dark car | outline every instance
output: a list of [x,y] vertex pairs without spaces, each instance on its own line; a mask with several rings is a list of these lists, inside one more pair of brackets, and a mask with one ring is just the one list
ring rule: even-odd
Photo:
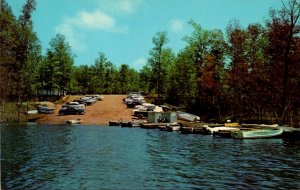
[[73,102],[78,102],[80,104],[85,104],[83,105],[87,106],[87,101],[83,99],[75,99],[77,100],[73,100]]
[[85,112],[85,111],[82,107],[78,106],[79,107],[68,106],[70,107],[63,107],[59,110],[59,114],[62,115],[73,115],[84,114]]

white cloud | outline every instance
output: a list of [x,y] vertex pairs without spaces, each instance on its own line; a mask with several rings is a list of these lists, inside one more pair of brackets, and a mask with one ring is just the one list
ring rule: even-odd
[[92,12],[84,11],[79,12],[75,17],[71,18],[69,17],[65,18],[64,23],[68,24],[75,27],[78,27],[85,30],[89,30],[93,29],[98,30],[102,30],[114,32],[126,32],[129,28],[126,26],[117,25],[116,20],[111,16],[99,10],[96,10]]
[[139,58],[133,62],[133,65],[134,69],[139,70],[144,66],[145,66],[147,61],[146,60],[146,59],[142,57],[140,58]]
[[114,28],[115,26],[115,19],[108,15],[104,13],[99,10],[95,10],[94,12],[90,12],[84,11],[79,12],[75,18],[70,19],[69,18],[67,22],[71,22],[70,23],[83,28],[86,29],[101,29],[110,30]]
[[120,0],[115,4],[117,9],[118,10],[119,10],[126,13],[133,13],[136,9],[138,5],[139,5],[141,1],[139,0]]
[[170,23],[170,27],[173,32],[178,32],[182,30],[184,25],[183,21],[177,19],[175,20],[171,20]]
[[134,13],[137,9],[137,7],[141,4],[142,0],[105,0],[101,1],[96,1],[99,2],[99,7],[104,9],[107,11],[111,12],[115,14],[130,14]]
[[75,17],[65,17],[63,21],[60,25],[55,28],[55,32],[58,33],[65,35],[67,40],[75,51],[80,52],[84,51],[86,48],[86,46],[83,39],[84,33],[88,30],[96,30],[114,32],[125,32],[129,29],[128,28],[127,26],[120,26],[116,24],[116,20],[111,16],[99,10],[92,11],[94,12],[82,11],[78,12]]

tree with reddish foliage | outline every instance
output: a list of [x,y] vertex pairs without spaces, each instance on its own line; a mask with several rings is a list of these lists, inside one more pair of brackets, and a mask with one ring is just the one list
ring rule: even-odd
[[264,116],[269,115],[267,114],[272,111],[269,108],[272,101],[272,95],[269,88],[269,84],[270,78],[268,70],[269,56],[265,53],[265,49],[268,43],[268,40],[265,34],[265,29],[261,25],[257,24],[252,24],[247,27],[246,33],[246,43],[245,41],[246,58],[248,65],[248,73],[249,79],[248,77],[249,90],[247,96],[247,106],[248,112],[255,115],[257,121],[262,121]]
[[230,62],[228,66],[227,71],[225,77],[225,81],[227,81],[228,88],[227,95],[227,99],[228,103],[231,107],[233,118],[239,118],[243,116],[243,109],[246,104],[247,95],[246,97],[244,93],[247,93],[249,85],[248,82],[248,68],[249,70],[246,54],[246,33],[241,27],[238,22],[234,21],[227,26],[228,45],[228,54]]
[[223,34],[220,30],[205,30],[198,24],[191,20],[190,23],[194,29],[193,33],[191,35],[184,38],[187,43],[188,43],[187,47],[191,52],[192,58],[195,74],[196,80],[197,92],[195,104],[196,110],[193,110],[200,114],[204,114],[208,116],[208,118],[217,116],[221,119],[220,107],[219,103],[221,98],[221,91],[220,80],[223,73],[224,63],[225,46],[225,42]]
[[288,118],[286,117],[289,110],[293,109],[293,104],[294,96],[292,88],[292,80],[291,75],[293,71],[298,70],[299,66],[299,62],[296,61],[299,54],[295,56],[294,52],[298,52],[298,45],[300,30],[300,2],[297,0],[290,0],[287,4],[283,4],[283,8],[277,11],[273,10],[270,11],[270,20],[267,21],[269,44],[267,51],[271,58],[271,69],[273,77],[272,76],[273,81],[274,105],[278,105],[279,109],[275,109],[276,111],[275,113],[280,123],[286,123]]

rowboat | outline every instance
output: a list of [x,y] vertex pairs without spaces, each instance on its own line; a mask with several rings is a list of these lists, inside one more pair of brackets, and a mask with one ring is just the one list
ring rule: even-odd
[[239,127],[242,126],[238,123],[225,123],[224,126],[227,127]]
[[205,130],[207,135],[208,134],[214,134],[214,133],[216,134],[220,131],[226,131],[230,132],[234,131],[239,130],[239,128],[233,127],[223,127],[225,126],[221,127],[223,126],[219,127],[209,127],[208,125],[204,125],[203,127]]
[[109,121],[109,126],[120,126],[120,121]]
[[191,122],[200,121],[200,117],[189,113],[179,111],[175,114],[177,114],[177,118],[180,120],[187,121]]
[[28,110],[26,113],[27,115],[38,114],[38,110]]
[[243,124],[240,126],[244,128],[248,128],[263,129],[275,129],[279,127],[279,125],[277,124],[273,124],[269,125],[265,124]]
[[141,123],[138,121],[121,121],[120,123],[121,127],[140,127]]
[[283,133],[283,129],[279,128],[277,129],[264,129],[246,130],[242,130],[232,131],[232,133],[231,133],[233,138],[244,139],[250,139],[267,138],[277,137],[279,136]]
[[48,108],[50,107],[38,105],[37,107],[38,113],[43,114],[53,114],[54,113],[54,109],[52,108]]
[[179,131],[180,129],[180,124],[167,124],[166,126],[166,130],[169,131]]
[[66,123],[69,124],[81,124],[82,120],[80,119],[75,119],[73,120],[67,120]]

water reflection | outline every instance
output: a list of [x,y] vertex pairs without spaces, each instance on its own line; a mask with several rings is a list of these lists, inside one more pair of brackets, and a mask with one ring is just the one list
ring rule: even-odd
[[192,135],[183,135],[179,133],[171,133],[153,130],[107,127],[83,126],[34,125],[32,126],[1,126],[1,174],[2,188],[7,189],[190,189],[275,189],[300,189],[300,141],[282,139],[250,140],[240,140],[217,138],[210,136]]

